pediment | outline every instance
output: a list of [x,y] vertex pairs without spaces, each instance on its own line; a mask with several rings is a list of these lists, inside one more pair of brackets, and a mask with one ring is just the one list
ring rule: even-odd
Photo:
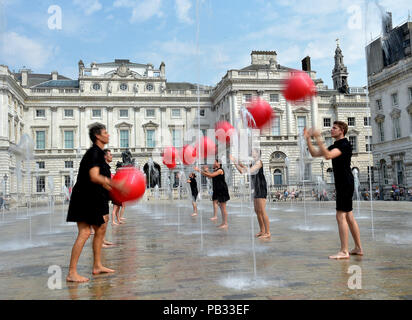
[[155,128],[159,127],[159,125],[152,121],[150,121],[146,123],[141,126],[145,128],[149,127],[153,127]]
[[128,127],[131,128],[132,126],[133,125],[124,121],[115,125],[116,128],[124,127]]
[[298,107],[293,110],[293,113],[309,113],[310,111],[310,110],[302,106],[300,107]]

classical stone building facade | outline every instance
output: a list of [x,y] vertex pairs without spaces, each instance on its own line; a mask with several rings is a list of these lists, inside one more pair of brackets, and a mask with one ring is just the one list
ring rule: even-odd
[[[292,70],[277,63],[276,51],[252,51],[250,65],[240,70],[229,70],[219,83],[214,87],[205,86],[182,82],[167,82],[164,62],[156,69],[152,64],[139,64],[120,59],[107,63],[93,63],[87,68],[80,60],[78,80],[73,80],[60,75],[55,70],[50,74],[36,74],[27,69],[14,73],[5,65],[0,66],[0,179],[3,183],[1,190],[11,195],[19,193],[48,193],[54,185],[54,194],[61,193],[63,185],[70,186],[74,179],[81,157],[90,146],[87,127],[96,122],[105,124],[111,136],[109,147],[114,155],[113,170],[116,162],[121,160],[121,152],[129,149],[140,168],[146,169],[150,156],[161,171],[161,185],[167,181],[170,171],[162,164],[161,155],[162,147],[168,145],[183,146],[185,135],[191,129],[198,131],[199,126],[204,133],[215,125],[216,121],[224,119],[235,125],[238,121],[240,108],[255,96],[260,96],[270,103],[278,116],[271,127],[261,132],[260,140],[265,171],[269,184],[278,186],[301,183],[297,169],[300,156],[298,143],[300,131],[306,126],[314,126],[320,129],[327,143],[331,145],[330,130],[334,120],[342,120],[350,123],[348,136],[355,149],[352,165],[360,170],[360,182],[367,183],[370,160],[370,115],[364,88],[351,88],[347,86],[348,73],[343,63],[342,52],[338,45],[335,57],[335,67],[333,71],[334,89],[328,89],[311,69],[309,56],[302,61],[302,66],[316,83],[318,93],[315,97],[293,104],[287,103],[282,94],[283,82]],[[308,157],[305,161],[305,180],[309,183],[323,176],[325,181],[333,183],[333,175],[330,162]],[[18,158],[12,151],[25,133],[34,140],[34,159],[24,162],[22,166],[22,185],[17,185]],[[228,174],[228,183],[232,185],[240,178],[237,174]]]
[[367,46],[368,60],[368,82],[373,131],[373,155],[378,177],[376,182],[387,195],[393,184],[403,187],[412,187],[412,47],[411,43],[412,37],[412,22],[407,22],[393,29],[390,13],[386,20],[384,20],[385,26],[383,35],[372,42]]

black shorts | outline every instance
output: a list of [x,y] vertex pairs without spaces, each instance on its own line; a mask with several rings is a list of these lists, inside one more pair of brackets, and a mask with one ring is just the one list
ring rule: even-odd
[[352,200],[353,198],[354,188],[349,188],[341,190],[336,190],[336,210],[338,211],[349,212],[353,210],[353,205]]

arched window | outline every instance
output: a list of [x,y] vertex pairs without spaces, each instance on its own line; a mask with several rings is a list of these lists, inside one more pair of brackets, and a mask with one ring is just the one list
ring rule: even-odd
[[279,169],[275,169],[274,172],[274,184],[277,185],[281,185],[283,184],[283,180],[282,171]]

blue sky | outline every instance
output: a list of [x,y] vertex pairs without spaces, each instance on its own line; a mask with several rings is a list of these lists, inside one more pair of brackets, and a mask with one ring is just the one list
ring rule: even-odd
[[[92,62],[108,62],[120,57],[139,63],[151,63],[158,67],[163,60],[166,65],[166,74],[168,81],[182,81],[214,85],[224,76],[227,70],[241,68],[250,64],[250,51],[255,50],[276,50],[279,64],[294,68],[301,68],[301,59],[308,55],[312,57],[312,67],[328,86],[332,88],[331,73],[334,62],[335,38],[339,40],[349,72],[349,86],[363,86],[367,83],[364,53],[364,43],[380,33],[380,10],[392,11],[394,27],[408,19],[408,9],[412,13],[412,2],[404,0],[383,0],[377,1],[365,0],[235,0],[46,0],[1,0],[0,26],[1,40],[0,64],[7,64],[11,70],[19,71],[24,65],[37,73],[49,73],[53,70],[72,78],[77,78],[77,63],[81,58],[87,67]],[[49,28],[49,20],[56,12],[48,13],[50,6],[58,6],[61,10],[61,29]]]

